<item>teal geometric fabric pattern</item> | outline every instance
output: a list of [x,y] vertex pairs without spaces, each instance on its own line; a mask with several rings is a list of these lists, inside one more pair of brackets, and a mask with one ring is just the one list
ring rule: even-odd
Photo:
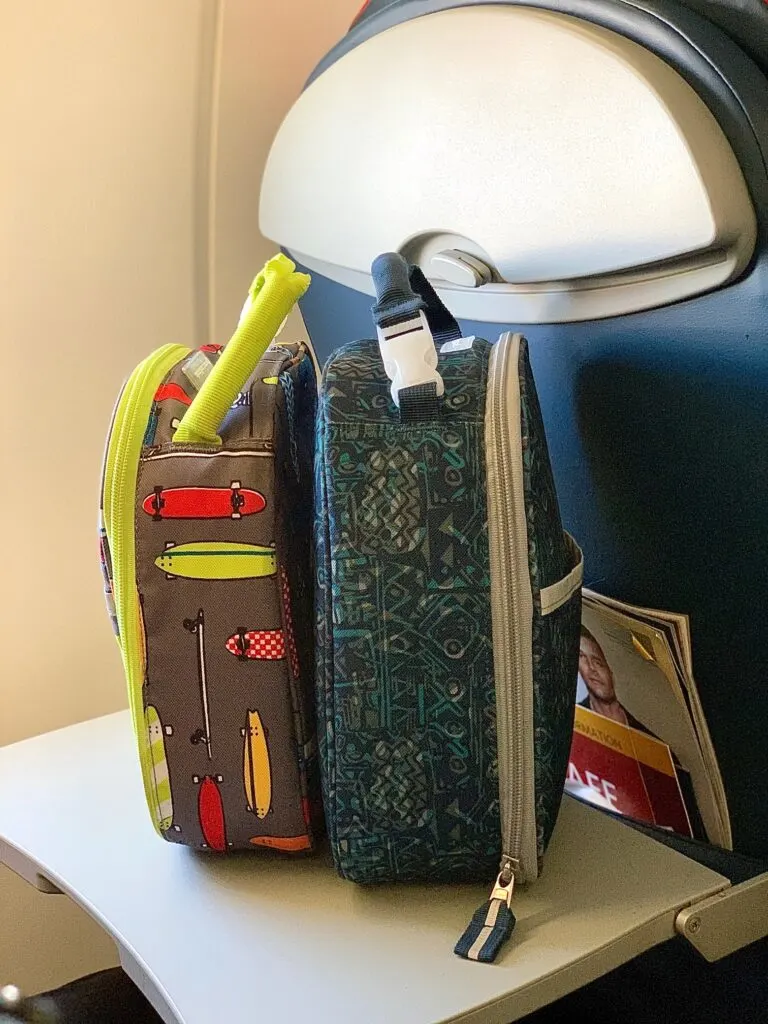
[[[335,864],[342,875],[357,882],[404,880],[458,881],[487,880],[495,874],[501,852],[486,487],[484,419],[490,344],[477,338],[472,346],[439,361],[446,390],[437,420],[402,425],[393,402],[376,341],[359,342],[336,351],[325,368],[320,400],[316,476],[318,711],[325,810]],[[558,516],[550,518],[549,532],[559,534],[552,548],[532,505],[542,497],[552,513],[548,485],[539,472],[534,438],[526,480],[531,488],[532,558],[545,585],[567,557]],[[536,765],[536,781],[561,792],[564,776],[548,770],[549,759],[560,767],[562,730],[550,723],[545,703],[554,690],[573,693],[575,670],[567,688],[554,679],[542,685],[537,710],[543,731],[542,763]],[[563,658],[549,650],[533,660],[558,676]],[[555,798],[541,797],[540,836],[547,835]],[[553,646],[547,627],[539,627],[538,641]]]
[[446,392],[439,421],[401,426],[375,342],[364,342],[337,352],[325,369],[317,466],[320,515],[318,554],[320,585],[319,693],[327,818],[337,866],[343,875],[356,881],[429,878],[440,881],[486,878],[496,869],[500,851],[493,659],[491,636],[483,423],[489,345],[481,341],[445,362]]

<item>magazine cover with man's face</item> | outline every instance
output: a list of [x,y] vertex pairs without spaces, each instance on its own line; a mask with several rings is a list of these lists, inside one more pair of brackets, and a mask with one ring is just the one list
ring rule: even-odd
[[584,598],[574,737],[567,789],[593,803],[689,836],[709,834],[717,815],[713,794],[666,637],[658,629]]

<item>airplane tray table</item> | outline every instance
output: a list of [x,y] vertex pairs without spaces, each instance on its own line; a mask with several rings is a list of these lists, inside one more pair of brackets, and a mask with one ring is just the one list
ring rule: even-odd
[[677,910],[728,887],[726,879],[588,807],[566,798],[540,881],[515,897],[516,931],[495,966],[462,961],[451,950],[474,909],[488,896],[488,886],[404,886],[363,889],[336,877],[326,854],[290,860],[266,851],[220,857],[164,843],[155,835],[145,806],[129,712],[121,712],[0,749],[0,860],[41,889],[65,891],[115,938],[124,967],[166,1021],[199,1024],[228,1020],[309,1019],[326,1024],[507,1024],[597,977],[673,935]]

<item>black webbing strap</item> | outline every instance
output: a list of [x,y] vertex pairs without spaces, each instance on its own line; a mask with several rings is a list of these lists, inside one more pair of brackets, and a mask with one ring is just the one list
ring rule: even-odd
[[[424,334],[421,327],[411,325],[423,310],[434,342],[438,345],[461,337],[461,331],[456,321],[446,308],[418,266],[410,266],[398,253],[387,253],[377,257],[372,266],[372,276],[378,302],[372,307],[373,320],[378,329],[390,331],[403,325],[402,337],[407,336],[410,330],[421,335],[422,341]],[[439,415],[440,403],[435,382],[430,382],[400,389],[398,393],[401,421],[416,422],[433,419]]]
[[437,389],[434,382],[418,385],[399,390],[400,416],[402,422],[411,423],[433,420],[439,418],[440,404],[440,399],[437,394]]
[[457,322],[438,296],[435,290],[418,265],[410,265],[409,270],[409,282],[414,292],[424,301],[426,314],[436,345],[440,346],[447,341],[456,340],[462,337],[462,332]]

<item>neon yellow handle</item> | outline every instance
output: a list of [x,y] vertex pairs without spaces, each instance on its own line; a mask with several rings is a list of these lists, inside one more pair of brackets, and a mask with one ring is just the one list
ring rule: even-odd
[[220,445],[221,441],[218,430],[225,416],[296,302],[306,291],[310,282],[309,275],[297,273],[293,262],[282,253],[268,261],[251,286],[250,293],[251,303],[230,340],[224,348],[216,364],[183,417],[173,437],[174,443],[186,443]]

